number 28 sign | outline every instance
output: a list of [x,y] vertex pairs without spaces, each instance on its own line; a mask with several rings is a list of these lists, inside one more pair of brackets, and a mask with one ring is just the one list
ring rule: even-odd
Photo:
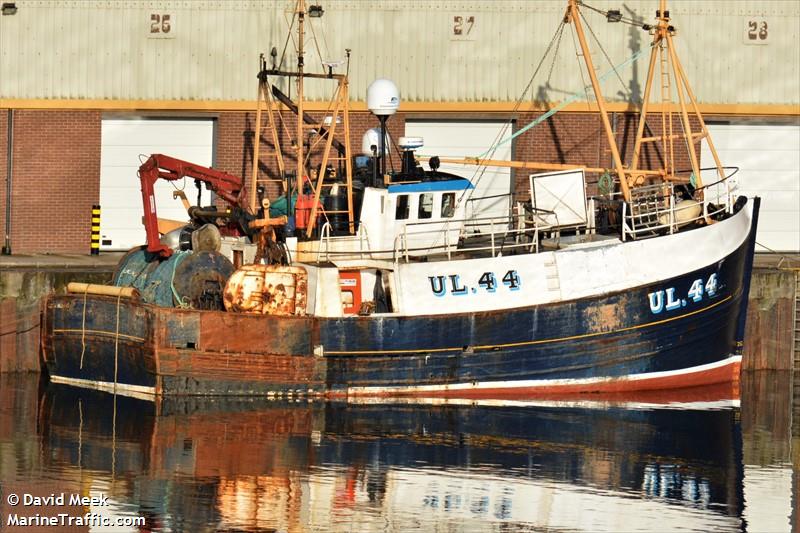
[[743,40],[745,44],[756,44],[763,45],[769,43],[770,30],[770,26],[767,20],[755,17],[757,18],[748,18],[744,20],[744,31]]

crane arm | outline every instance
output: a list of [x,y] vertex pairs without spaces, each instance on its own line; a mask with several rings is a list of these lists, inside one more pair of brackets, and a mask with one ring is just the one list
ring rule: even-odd
[[234,207],[242,207],[240,199],[245,197],[243,182],[239,177],[206,167],[161,154],[153,154],[140,166],[139,171],[144,211],[144,220],[147,242],[147,251],[167,258],[172,254],[172,250],[161,243],[159,238],[156,206],[154,194],[154,184],[159,179],[173,181],[187,177],[206,183],[208,188]]

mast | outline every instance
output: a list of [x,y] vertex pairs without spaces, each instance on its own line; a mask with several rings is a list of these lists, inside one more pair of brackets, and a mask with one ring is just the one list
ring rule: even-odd
[[630,191],[625,168],[624,168],[607,112],[604,99],[599,84],[580,20],[580,16],[578,8],[578,0],[568,0],[568,6],[566,16],[566,21],[574,24],[598,106],[608,142],[610,147],[615,168],[617,172],[625,201],[630,201]]
[[[252,188],[255,192],[257,183],[265,181],[281,181],[287,200],[287,206],[291,206],[292,191],[285,177],[278,125],[273,116],[274,107],[281,105],[296,115],[296,130],[293,149],[296,156],[296,189],[301,195],[304,185],[309,184],[313,200],[305,235],[310,238],[315,227],[318,215],[347,215],[349,233],[355,233],[354,209],[352,194],[352,174],[351,147],[349,135],[349,95],[347,74],[335,74],[333,69],[346,61],[349,69],[350,50],[346,48],[346,60],[337,62],[320,59],[327,68],[327,73],[304,72],[304,45],[306,14],[311,18],[320,18],[324,12],[320,5],[311,5],[307,10],[305,0],[297,0],[293,13],[298,22],[297,67],[295,71],[284,70],[274,64],[277,50],[273,48],[273,64],[270,70],[262,58],[259,76],[259,97],[256,112],[257,133],[255,138]],[[305,78],[316,80],[331,80],[337,83],[327,110],[333,109],[332,115],[318,120],[305,109]],[[267,113],[281,180],[258,180],[258,157],[260,153],[260,127],[262,119],[261,105]],[[323,189],[334,186],[330,181],[334,178],[339,179],[343,174],[345,183],[335,182],[345,188],[347,209],[325,209],[322,204]],[[297,85],[297,96],[296,103],[270,83],[267,76],[295,77]],[[311,169],[306,163],[321,141],[322,145],[321,167]],[[317,136],[317,141],[310,142],[306,150],[306,133]],[[329,164],[338,164],[340,172],[328,171]],[[255,193],[251,193],[251,210],[255,211]],[[336,146],[336,154],[331,153]]]
[[[262,53],[259,60],[258,89],[254,134],[253,153],[253,166],[250,184],[248,188],[249,200],[249,211],[254,214],[258,211],[258,183],[273,182],[280,182],[284,193],[289,190],[285,178],[285,167],[276,123],[274,115],[275,105],[272,99],[266,64]],[[279,178],[275,179],[266,178],[259,179],[259,166],[261,154],[260,138],[262,123],[262,110],[266,111],[274,150],[273,154],[276,160]]]
[[[637,179],[643,177],[644,173],[639,170],[639,160],[644,142],[660,142],[666,159],[667,179],[675,179],[673,143],[674,139],[684,139],[697,189],[703,186],[699,160],[695,143],[703,138],[707,139],[708,145],[715,162],[720,180],[725,180],[724,171],[713,143],[699,109],[696,98],[690,86],[674,46],[673,36],[677,30],[669,24],[670,18],[666,0],[660,0],[657,16],[657,23],[653,29],[653,39],[649,66],[640,116],[631,164],[630,171]],[[649,108],[652,85],[657,59],[660,64],[662,101],[660,106],[662,129],[661,136],[644,137],[644,129]],[[672,89],[670,81],[674,79],[678,100],[678,104],[683,134],[672,134],[672,121],[673,104],[671,100]],[[692,132],[689,111],[686,104],[691,104],[692,111],[700,126],[700,132]]]
[[296,180],[298,191],[302,192],[304,185],[305,172],[304,167],[304,137],[303,133],[304,129],[304,34],[305,0],[298,0],[297,6],[298,26],[298,48],[297,71],[297,118],[296,151],[297,162],[296,173]]

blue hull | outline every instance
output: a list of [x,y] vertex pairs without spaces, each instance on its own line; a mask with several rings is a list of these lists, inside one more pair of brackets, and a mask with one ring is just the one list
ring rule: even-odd
[[[328,385],[333,388],[354,386],[393,385],[399,382],[418,385],[493,381],[560,380],[622,377],[637,374],[674,371],[711,364],[741,353],[748,286],[752,264],[752,237],[722,262],[655,284],[597,298],[513,310],[440,316],[368,318],[363,317],[322,322],[320,336],[328,357]],[[684,295],[677,309],[652,312],[649,296],[667,288],[674,289],[674,294]],[[686,295],[697,280],[706,281],[715,274],[719,286],[713,296],[704,296],[700,302],[687,301]]]
[[176,310],[132,302],[121,304],[114,297],[50,296],[45,307],[43,347],[49,374],[83,386],[88,383],[125,384],[156,394],[330,394],[486,396],[502,392],[535,392],[643,390],[650,388],[669,388],[736,380],[741,353],[758,209],[756,198],[749,236],[727,257],[694,271],[653,284],[590,298],[498,311],[422,316],[373,316],[338,318],[251,316],[212,311]]

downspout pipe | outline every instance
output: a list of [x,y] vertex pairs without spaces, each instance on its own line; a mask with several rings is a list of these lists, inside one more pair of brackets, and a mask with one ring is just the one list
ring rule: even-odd
[[7,163],[5,213],[5,235],[4,244],[2,251],[2,255],[11,255],[11,216],[12,194],[13,172],[13,151],[14,113],[13,109],[9,108],[7,120]]

